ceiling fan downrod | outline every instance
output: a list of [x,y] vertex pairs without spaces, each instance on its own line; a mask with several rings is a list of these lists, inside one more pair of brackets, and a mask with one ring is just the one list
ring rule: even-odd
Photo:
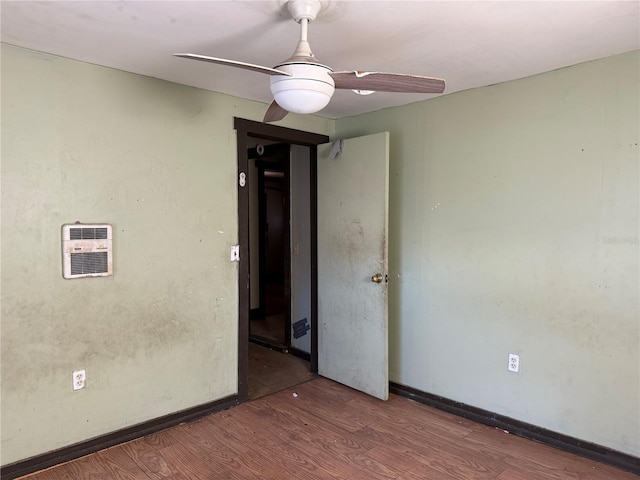
[[292,55],[287,61],[307,61],[314,58],[310,45],[307,39],[307,34],[308,20],[305,18],[300,21],[301,29],[300,35],[300,39],[297,45],[295,50]]
[[315,20],[322,6],[320,0],[290,0],[287,5],[289,12],[294,20],[300,24],[300,39],[292,56],[288,61],[307,60],[314,57],[308,41],[308,26],[311,21]]

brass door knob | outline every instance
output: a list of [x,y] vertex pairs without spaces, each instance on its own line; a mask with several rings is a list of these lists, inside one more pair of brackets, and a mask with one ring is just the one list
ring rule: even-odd
[[377,273],[371,277],[372,282],[377,283],[382,283],[383,279],[383,275],[379,273]]

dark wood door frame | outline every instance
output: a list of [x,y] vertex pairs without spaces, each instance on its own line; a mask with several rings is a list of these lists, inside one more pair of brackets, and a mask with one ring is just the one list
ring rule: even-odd
[[[244,173],[245,179],[248,171],[249,148],[255,139],[261,139],[310,147],[310,166],[311,230],[311,371],[316,373],[318,368],[317,353],[317,190],[317,145],[329,142],[328,136],[234,117],[234,124],[237,134],[237,153],[238,179]],[[249,190],[238,185],[238,239],[240,251],[239,273],[238,348],[238,400],[246,403],[248,396],[248,344],[250,313],[249,250]]]

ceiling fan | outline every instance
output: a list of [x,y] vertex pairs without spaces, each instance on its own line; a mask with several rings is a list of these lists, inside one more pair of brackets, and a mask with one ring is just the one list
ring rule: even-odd
[[376,91],[410,93],[443,93],[445,86],[445,81],[441,79],[416,75],[375,72],[349,71],[334,72],[331,68],[318,62],[311,50],[307,38],[308,24],[315,19],[322,7],[320,0],[289,0],[286,5],[292,17],[301,27],[300,39],[294,52],[291,57],[273,68],[237,61],[189,53],[176,53],[174,56],[251,70],[270,75],[270,85],[274,98],[265,115],[264,122],[271,122],[283,119],[289,112],[305,114],[318,112],[327,105],[336,89],[349,89],[361,94],[372,93]]

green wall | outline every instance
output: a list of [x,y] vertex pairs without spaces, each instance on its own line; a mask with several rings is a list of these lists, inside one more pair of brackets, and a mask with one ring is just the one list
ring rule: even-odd
[[[229,247],[237,242],[236,143],[233,116],[260,120],[266,105],[4,45],[2,49],[2,216],[1,461],[2,465],[237,393],[237,264],[229,261]],[[62,280],[60,226],[74,221],[112,223],[114,228],[114,277]],[[319,117],[292,117],[281,123],[328,135],[333,122]],[[82,368],[87,370],[87,388],[73,392],[70,372]]]
[[[504,84],[435,98],[426,102],[335,121],[291,114],[282,125],[343,138],[386,130],[391,132],[390,195],[390,368],[391,380],[640,457],[639,259],[638,192],[640,56],[638,51]],[[235,393],[237,381],[237,265],[228,261],[229,246],[237,242],[235,116],[260,120],[266,105],[8,46],[2,46],[2,190],[1,461],[3,465]],[[76,221],[113,223],[115,275],[109,278],[62,280],[60,225]],[[87,369],[87,388],[76,393],[71,390],[71,371]],[[521,372],[507,372],[507,353],[521,354]]]
[[[640,55],[634,52],[498,85],[447,95],[424,102],[336,121],[336,137],[350,137],[385,130],[391,133],[390,184],[390,380],[640,457],[639,219]],[[508,353],[520,354],[520,373],[507,372]]]

